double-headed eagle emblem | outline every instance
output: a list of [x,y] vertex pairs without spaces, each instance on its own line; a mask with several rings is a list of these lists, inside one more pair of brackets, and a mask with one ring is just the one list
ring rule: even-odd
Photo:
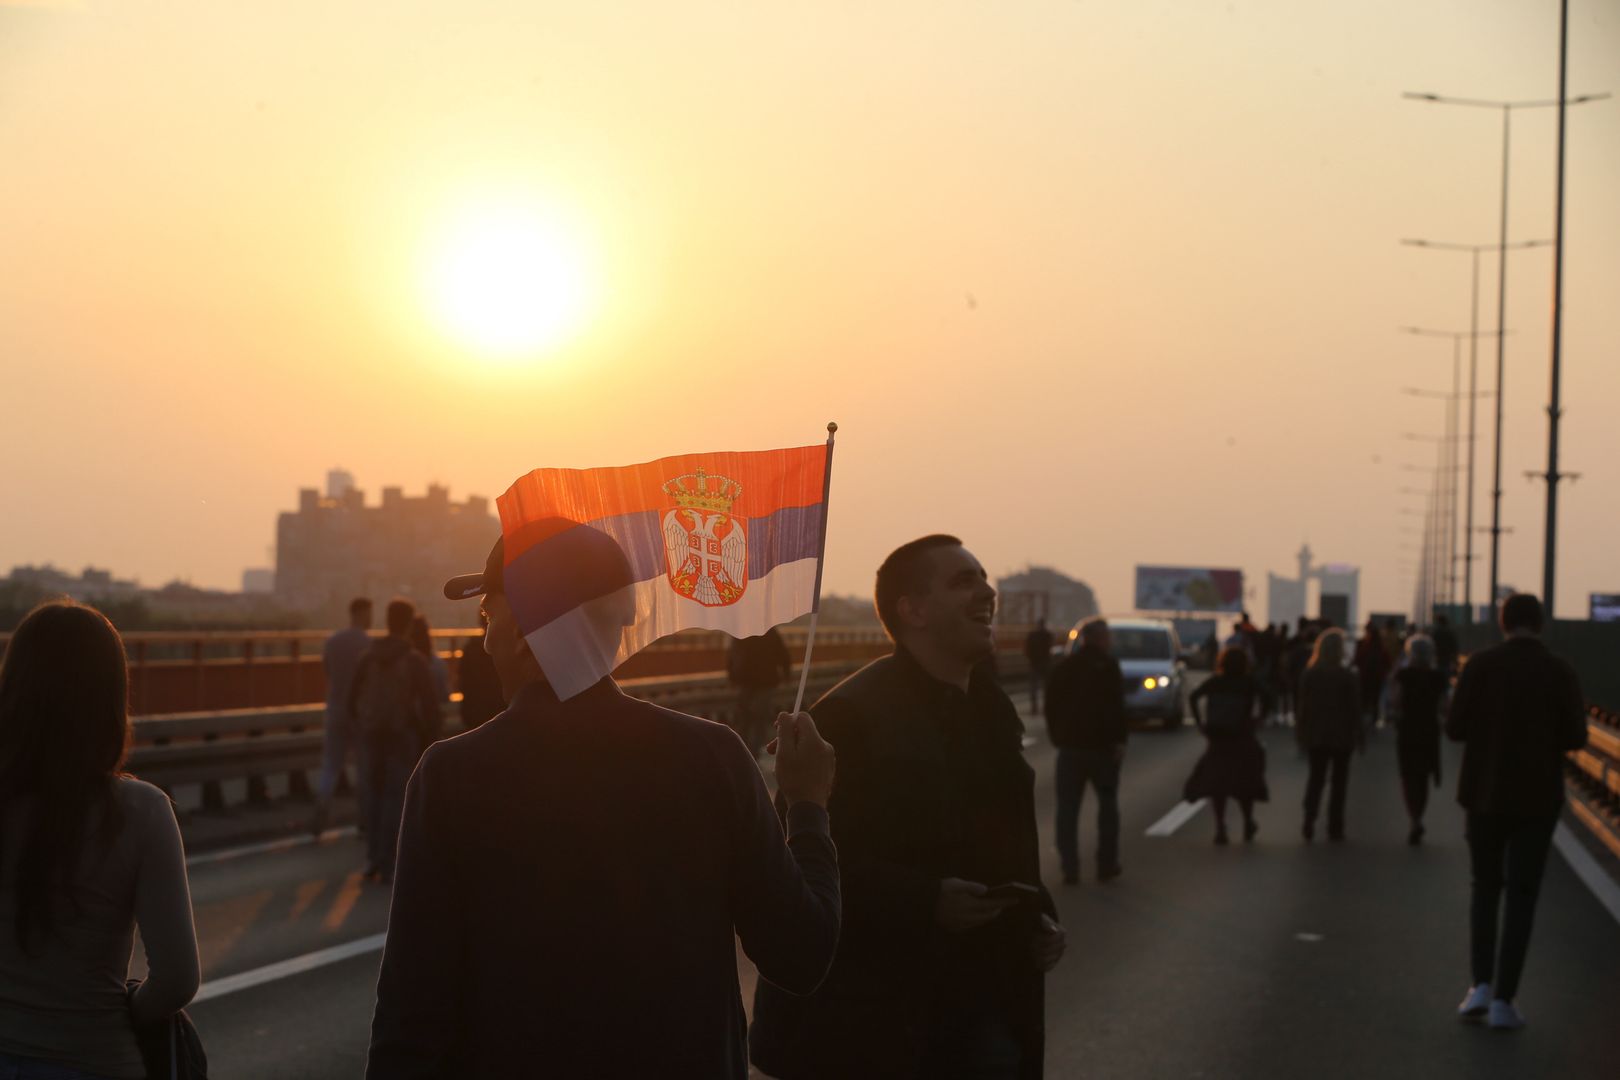
[[728,606],[740,600],[747,586],[747,539],[743,522],[731,514],[731,508],[743,492],[738,481],[708,474],[700,466],[696,471],[665,482],[662,489],[674,499],[676,506],[665,514],[662,522],[669,582],[677,593],[708,607]]

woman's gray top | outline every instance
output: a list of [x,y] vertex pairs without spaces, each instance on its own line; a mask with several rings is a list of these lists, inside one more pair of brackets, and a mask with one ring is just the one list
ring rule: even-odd
[[[167,796],[155,786],[133,779],[116,780],[116,795],[125,813],[124,827],[108,849],[87,842],[75,889],[76,906],[65,899],[56,906],[54,931],[22,949],[16,937],[16,858],[31,816],[27,804],[14,804],[0,825],[0,1052],[62,1063],[117,1080],[138,1080],[145,1075],[132,1024],[169,1016],[191,1000],[199,984],[199,962],[180,830]],[[135,928],[139,927],[150,975],[131,999],[125,991]]]

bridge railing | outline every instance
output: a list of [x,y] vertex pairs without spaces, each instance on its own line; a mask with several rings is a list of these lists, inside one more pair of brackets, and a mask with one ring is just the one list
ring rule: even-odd
[[[270,800],[273,792],[307,799],[312,775],[321,765],[324,730],[324,706],[305,703],[264,707],[142,715],[135,718],[127,770],[178,796],[182,807],[219,811],[231,803],[263,804]],[[733,718],[737,693],[720,670],[624,678],[618,680],[627,693],[680,711],[727,723]],[[816,659],[811,666],[806,701],[811,702],[868,660],[864,657]],[[1015,649],[998,652],[997,668],[1005,678],[1022,677],[1026,670],[1021,653]],[[778,707],[788,709],[796,689],[796,679],[778,689]],[[453,714],[445,720],[446,735],[462,730]],[[823,656],[822,639],[818,633],[816,656]],[[864,638],[852,643],[870,649]]]
[[1607,848],[1620,858],[1620,715],[1594,705],[1589,710],[1587,747],[1568,756],[1566,781],[1573,815]]
[[[283,631],[128,632],[123,635],[130,662],[130,704],[132,716],[279,707],[322,702],[326,690],[320,654],[331,629]],[[666,638],[630,658],[616,674],[622,678],[643,678],[723,670],[728,637],[721,632],[689,631]],[[818,630],[815,654],[821,660],[865,660],[887,652],[888,642],[877,626],[830,627]],[[461,648],[482,635],[477,627],[432,630],[435,648],[449,665],[454,688]],[[781,630],[791,654],[802,655],[805,629],[787,626]],[[1020,628],[1007,628],[1006,635],[1022,640]],[[0,656],[11,636],[0,632]]]

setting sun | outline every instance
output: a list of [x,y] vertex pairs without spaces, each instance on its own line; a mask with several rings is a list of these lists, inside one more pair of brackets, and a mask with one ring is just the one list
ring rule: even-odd
[[578,331],[587,318],[593,297],[589,262],[581,245],[571,232],[536,209],[511,205],[482,205],[453,218],[429,256],[427,288],[436,319],[453,340],[490,358],[519,358],[556,347]]

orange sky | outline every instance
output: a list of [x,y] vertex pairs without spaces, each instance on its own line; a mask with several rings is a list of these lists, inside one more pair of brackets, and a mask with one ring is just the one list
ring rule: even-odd
[[[1107,609],[1127,608],[1137,562],[1243,567],[1263,613],[1265,571],[1285,571],[1304,539],[1325,559],[1363,566],[1364,608],[1410,609],[1408,487],[1432,454],[1400,433],[1439,430],[1440,406],[1397,391],[1449,383],[1449,345],[1399,336],[1398,324],[1466,328],[1468,257],[1399,248],[1399,236],[1490,244],[1497,238],[1498,115],[1401,101],[1403,89],[1509,99],[1556,94],[1556,2],[1074,2],[821,4],[253,3],[0,4],[0,358],[6,377],[0,566],[39,561],[232,588],[244,566],[267,564],[276,513],[340,464],[367,490],[431,482],[492,496],[531,467],[619,464],[678,452],[812,443],[830,418],[841,424],[826,585],[862,593],[886,550],[923,531],[957,532],[995,573],[1046,563],[1092,582]],[[1559,609],[1584,614],[1587,591],[1620,590],[1612,549],[1620,454],[1620,100],[1569,110],[1564,463],[1584,478],[1564,490]],[[590,256],[597,303],[577,337],[522,362],[493,363],[434,324],[422,287],[435,236],[461,209],[491,198],[530,204],[564,221]],[[1543,500],[1522,472],[1545,467],[1551,256],[1534,250],[1510,257],[1503,580],[1539,589]],[[1512,237],[1551,235],[1554,116],[1548,109],[1515,119]],[[1620,89],[1620,8],[1607,0],[1572,0],[1571,93]],[[1488,402],[1479,443],[1478,522],[1488,521]],[[1483,321],[1495,320],[1494,265],[1486,261]]]

